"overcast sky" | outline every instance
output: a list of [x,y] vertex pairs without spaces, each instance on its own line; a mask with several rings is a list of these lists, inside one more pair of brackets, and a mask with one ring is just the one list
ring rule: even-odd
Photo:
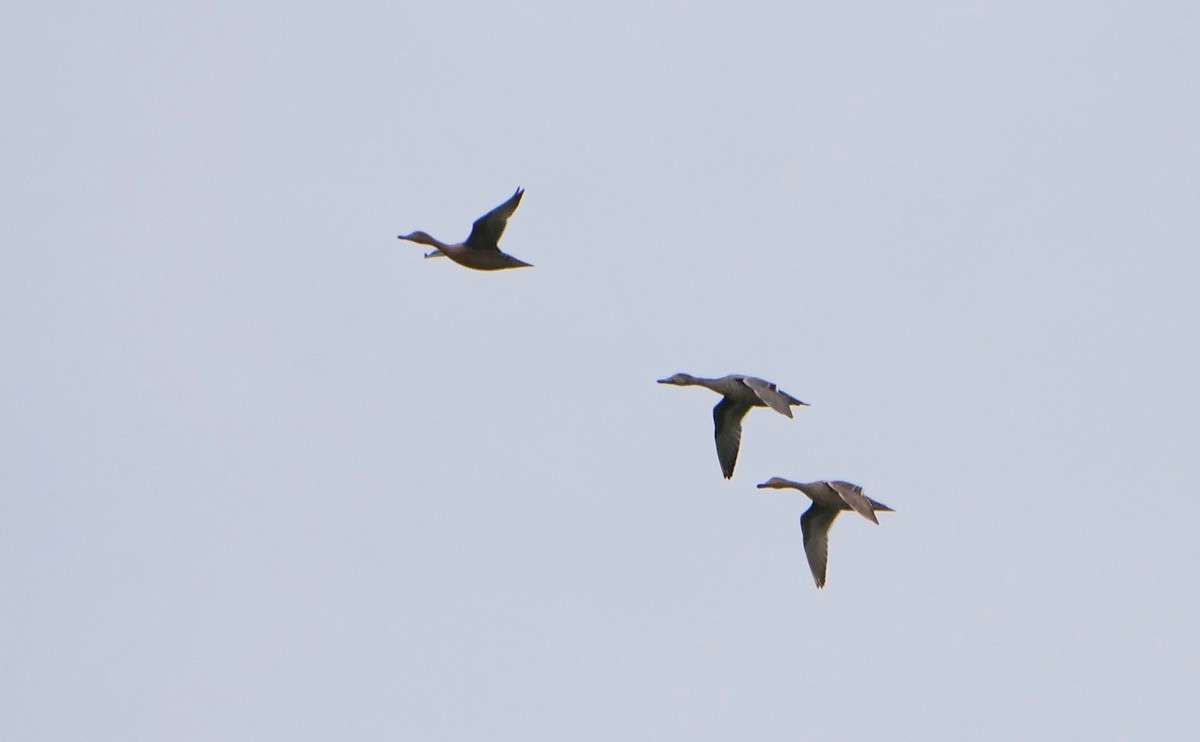
[[[0,13],[0,331],[0,738],[16,740],[835,740],[1190,739],[1200,722],[1198,410],[1200,367],[1200,11],[1194,2],[604,3],[588,7],[547,0],[531,3],[8,3]],[[791,420],[762,409],[749,414],[734,480],[723,480],[713,447],[710,391],[654,384],[674,372],[759,375],[811,404]],[[816,590],[804,557],[798,518],[809,503],[800,492],[754,489],[768,477],[850,480],[893,509],[876,526],[850,513],[833,525],[827,588]],[[536,268],[474,273],[394,237],[418,229],[452,242],[520,185],[528,189],[501,245]]]

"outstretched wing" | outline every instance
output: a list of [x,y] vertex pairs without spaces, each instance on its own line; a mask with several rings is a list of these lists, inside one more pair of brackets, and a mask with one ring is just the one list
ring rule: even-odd
[[753,377],[743,377],[742,381],[757,395],[759,399],[772,409],[790,418],[794,417],[789,406],[795,403],[804,404],[786,394],[778,390],[775,384]]
[[863,494],[863,487],[842,481],[829,481],[825,483],[848,505],[855,511],[874,523],[878,524],[878,520],[875,515],[873,502]]
[[825,585],[828,556],[828,533],[839,511],[814,504],[801,516],[801,526],[805,551],[810,568],[817,587],[821,588]]
[[732,477],[740,445],[741,429],[741,421],[750,409],[749,405],[732,401],[726,396],[713,409],[716,448],[723,475],[727,480]]
[[518,188],[512,197],[474,222],[471,232],[464,244],[471,250],[482,250],[499,251],[498,243],[505,230],[507,222],[517,208],[524,192],[523,188]]

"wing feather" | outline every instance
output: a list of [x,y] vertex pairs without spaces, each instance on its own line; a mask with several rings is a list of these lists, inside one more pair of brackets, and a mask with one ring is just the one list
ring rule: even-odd
[[742,382],[757,395],[759,399],[772,409],[792,419],[793,415],[790,409],[790,403],[795,399],[779,391],[775,384],[753,377],[743,377]]
[[848,505],[855,511],[872,522],[879,524],[874,512],[873,502],[863,494],[863,490],[861,486],[842,481],[830,481],[825,483]]
[[727,480],[732,477],[739,450],[742,426],[741,421],[750,409],[749,405],[733,401],[726,396],[713,409],[716,448],[723,475]]
[[801,516],[801,526],[805,551],[814,580],[818,589],[825,586],[828,557],[828,537],[829,531],[839,511],[814,504]]
[[498,243],[505,230],[507,222],[519,205],[524,192],[523,188],[519,188],[507,201],[476,220],[473,224],[471,232],[464,244],[472,250],[491,251],[499,252]]

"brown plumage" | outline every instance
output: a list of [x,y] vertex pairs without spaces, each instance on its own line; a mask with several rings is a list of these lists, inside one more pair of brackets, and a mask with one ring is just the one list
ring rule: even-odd
[[470,234],[464,242],[455,244],[446,244],[422,231],[413,232],[407,235],[398,235],[399,239],[435,247],[432,252],[425,254],[426,258],[446,256],[460,265],[477,270],[496,270],[533,266],[499,250],[498,243],[503,234],[508,220],[516,210],[524,193],[523,189],[519,188],[507,201],[476,220]]
[[812,504],[801,517],[801,526],[805,551],[816,586],[820,589],[825,585],[828,556],[828,533],[839,512],[853,510],[874,523],[878,524],[875,511],[893,511],[891,508],[864,495],[861,486],[842,481],[820,481],[804,483],[774,477],[766,482],[759,484],[757,488],[798,489],[812,500]]

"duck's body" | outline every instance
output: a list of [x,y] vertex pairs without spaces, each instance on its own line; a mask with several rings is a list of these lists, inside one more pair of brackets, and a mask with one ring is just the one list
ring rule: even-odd
[[474,222],[470,235],[463,243],[446,244],[422,231],[413,232],[407,235],[399,235],[398,238],[434,247],[432,252],[425,254],[426,258],[446,256],[460,265],[477,270],[496,270],[533,266],[499,250],[498,243],[505,229],[508,220],[515,211],[521,200],[524,191],[519,187],[512,197]]
[[791,406],[807,406],[807,404],[778,389],[775,384],[756,377],[734,374],[719,378],[702,378],[683,373],[678,373],[664,379],[658,379],[658,383],[682,386],[701,386],[722,395],[723,399],[713,409],[716,448],[724,477],[728,479],[732,477],[740,445],[742,420],[752,407],[768,407],[792,419]]
[[798,489],[812,500],[812,504],[801,517],[801,526],[806,556],[817,587],[821,588],[825,585],[828,556],[828,533],[839,512],[854,510],[877,525],[876,511],[893,511],[891,508],[864,495],[861,486],[842,481],[820,481],[804,483],[774,477],[766,482],[759,484],[757,488],[788,489]]

